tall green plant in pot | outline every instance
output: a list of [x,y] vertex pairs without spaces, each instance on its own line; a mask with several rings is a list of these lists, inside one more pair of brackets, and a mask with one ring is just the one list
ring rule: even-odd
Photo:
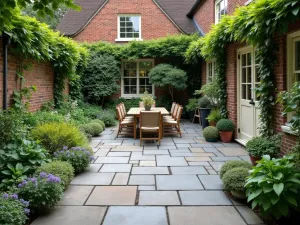
[[204,129],[209,126],[209,122],[208,122],[207,118],[210,113],[212,108],[212,104],[209,98],[205,96],[201,98],[200,98],[198,102],[199,103],[200,113],[202,128]]
[[191,98],[193,99],[189,99],[187,106],[186,104],[186,109],[190,120],[192,121],[194,117],[195,111],[198,107],[199,109],[198,99],[196,98]]
[[221,114],[219,109],[213,109],[210,113],[206,119],[207,119],[210,125],[210,126],[214,126],[215,127],[217,123],[221,118]]
[[147,92],[145,92],[143,97],[141,97],[143,103],[145,108],[145,111],[149,111],[151,110],[151,106],[155,103],[155,101],[152,95]]

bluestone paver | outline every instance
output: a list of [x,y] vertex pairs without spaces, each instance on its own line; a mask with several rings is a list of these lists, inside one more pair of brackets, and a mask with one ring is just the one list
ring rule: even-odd
[[92,186],[72,186],[71,184],[65,192],[63,197],[58,203],[58,205],[66,205],[64,206],[71,205],[84,205],[85,202],[92,191],[94,187]]
[[150,161],[154,161],[155,160],[155,156],[153,155],[143,155],[142,152],[132,152],[130,159],[131,161],[136,160]]
[[207,172],[204,168],[203,166],[190,166],[186,167],[171,167],[171,170],[172,174],[207,174]]
[[76,185],[110,185],[111,182],[115,174],[113,173],[95,173],[85,172],[78,175],[72,180],[71,184]]
[[263,222],[251,209],[247,206],[236,206],[236,208],[245,220],[249,225],[258,225],[263,224]]
[[105,173],[110,172],[130,172],[132,165],[130,164],[104,164],[101,169],[100,172],[107,172]]
[[147,166],[145,167],[149,166],[154,167],[156,166],[156,161],[140,161],[139,166]]
[[184,158],[185,157],[173,157],[161,155],[159,155],[156,157],[157,161],[157,166],[186,166],[188,165]]
[[183,205],[232,205],[231,201],[228,198],[223,192],[224,191],[179,191],[180,197]]
[[225,156],[246,156],[250,154],[243,148],[239,147],[238,147],[222,147],[217,149]]
[[139,200],[139,205],[180,205],[180,203],[177,192],[175,191],[140,191]]
[[129,185],[155,185],[155,182],[154,175],[131,175],[129,181]]
[[124,163],[128,163],[129,161],[129,157],[98,157],[96,161],[94,162],[97,163],[109,164]]
[[203,189],[203,187],[200,182],[196,175],[158,175],[157,174],[156,179],[157,190],[199,190]]
[[129,152],[109,152],[107,155],[107,156],[112,157],[129,157],[131,153]]
[[112,185],[127,185],[130,173],[116,173],[116,174],[113,180]]
[[208,189],[216,190],[220,190],[224,189],[222,180],[220,179],[219,175],[200,175],[198,176],[205,189],[210,190]]
[[132,174],[169,174],[169,171],[167,167],[134,167],[132,170]]

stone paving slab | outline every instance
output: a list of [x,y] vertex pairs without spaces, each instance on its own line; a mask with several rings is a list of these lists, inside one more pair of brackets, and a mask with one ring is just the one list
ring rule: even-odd
[[50,213],[40,217],[33,221],[31,225],[99,225],[101,222],[105,214],[107,207],[102,207],[82,206],[56,206]]
[[71,205],[80,205],[80,206],[84,205],[85,202],[92,191],[94,187],[92,186],[69,186],[67,190],[64,192],[64,196],[63,197],[58,203],[58,205],[66,205],[64,206]]
[[225,156],[246,156],[250,154],[243,148],[239,147],[238,147],[222,147],[217,149]]
[[155,182],[154,175],[131,175],[129,181],[129,185],[155,185]]
[[206,162],[211,161],[210,157],[185,157],[186,161],[191,162],[200,162],[198,161],[202,162]]
[[100,149],[93,155],[98,156],[106,156],[110,150],[110,148],[106,148],[108,149]]
[[155,186],[139,186],[138,189],[140,191],[154,191],[156,189]]
[[207,172],[203,166],[190,166],[188,167],[171,167],[171,170],[172,174],[207,174]]
[[179,194],[183,205],[232,205],[231,201],[228,198],[223,192],[224,191],[179,191]]
[[158,205],[167,205],[165,206],[172,205],[180,205],[180,203],[178,195],[176,191],[140,191],[139,200],[139,205]]
[[208,166],[211,165],[207,162],[188,162],[189,166]]
[[251,209],[247,206],[236,206],[236,208],[238,211],[249,225],[259,225],[263,224],[263,222]]
[[85,172],[78,175],[72,180],[71,184],[76,185],[110,185],[111,182],[115,174],[116,173],[95,173]]
[[157,190],[199,190],[203,189],[203,187],[200,182],[196,175],[158,175],[157,174],[156,179]]
[[105,173],[110,172],[130,172],[131,170],[132,165],[130,164],[104,164],[101,169],[100,172],[107,172]]
[[93,191],[90,196],[86,203],[86,205],[107,205],[105,206],[114,205],[134,205],[135,203],[137,188],[136,186],[97,186]]
[[226,163],[224,162],[209,162],[209,163],[213,168],[213,169],[218,172],[222,169],[220,168]]
[[117,152],[122,152],[120,151],[124,152],[122,151],[127,152],[139,152],[143,151],[143,147],[137,146],[118,146],[115,148],[111,149],[112,152],[116,151]]
[[129,152],[109,152],[107,155],[107,156],[112,157],[123,157],[121,156],[125,157],[129,157],[131,153]]
[[242,160],[238,157],[212,157],[210,158],[214,161],[227,161],[238,160]]
[[124,163],[128,163],[129,159],[129,157],[98,157],[96,161],[94,162],[97,163],[101,163],[105,164],[105,163],[109,164]]
[[219,176],[220,175],[198,175],[199,178],[201,182],[205,189],[210,190],[220,190],[224,189],[222,181]]
[[201,206],[199,207],[168,207],[168,216],[169,214],[170,225],[246,225],[246,224],[238,213],[233,206]]
[[143,166],[150,167],[148,166],[155,167],[156,165],[156,161],[140,161],[139,166]]
[[131,161],[136,160],[150,161],[154,161],[155,160],[155,156],[153,155],[143,155],[142,152],[133,152],[131,155],[130,159]]
[[177,157],[163,156],[159,155],[156,157],[157,161],[157,166],[186,166],[188,165],[184,158],[185,157]]
[[169,174],[169,171],[167,167],[135,167],[133,168],[131,173],[134,174]]
[[113,180],[112,185],[127,185],[130,173],[116,173],[116,174]]
[[169,151],[167,150],[144,150],[143,154],[146,155],[169,155]]
[[100,169],[102,165],[103,164],[90,164],[89,167],[84,171],[87,172],[98,172]]
[[104,225],[168,225],[166,211],[165,207],[148,207],[136,206],[130,207],[122,206],[114,206],[109,208],[103,224]]

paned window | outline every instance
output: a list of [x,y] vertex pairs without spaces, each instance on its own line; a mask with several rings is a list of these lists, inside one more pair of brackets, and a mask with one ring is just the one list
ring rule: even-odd
[[217,0],[215,4],[215,22],[216,24],[221,20],[222,16],[227,14],[228,12],[228,0]]
[[141,16],[139,15],[119,15],[118,18],[118,40],[123,40],[125,41],[137,39],[141,39]]
[[209,61],[211,62],[207,62],[207,75],[206,79],[207,77],[206,82],[208,83],[212,81],[215,76],[215,61]]

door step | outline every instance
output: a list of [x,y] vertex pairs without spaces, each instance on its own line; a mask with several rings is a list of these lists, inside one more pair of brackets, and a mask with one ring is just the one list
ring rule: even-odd
[[235,141],[244,146],[246,146],[246,145],[248,141],[240,139],[235,139]]

